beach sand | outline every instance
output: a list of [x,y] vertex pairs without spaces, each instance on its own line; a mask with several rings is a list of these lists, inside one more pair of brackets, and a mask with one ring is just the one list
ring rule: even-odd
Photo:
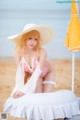
[[[16,66],[13,58],[1,58],[0,61],[0,112],[3,112],[3,105],[7,99],[10,95],[15,83],[15,80]],[[56,72],[56,83],[57,83],[54,88],[53,91],[53,92],[56,91],[63,89],[67,89],[71,90],[71,83],[72,75],[71,77],[72,72],[71,74],[72,70],[72,65],[71,60],[51,60],[52,64],[56,65],[55,66]],[[80,59],[76,59],[75,62],[75,94],[78,96],[80,96]],[[13,120],[23,120],[25,119],[15,118],[9,115],[8,118],[8,119]]]

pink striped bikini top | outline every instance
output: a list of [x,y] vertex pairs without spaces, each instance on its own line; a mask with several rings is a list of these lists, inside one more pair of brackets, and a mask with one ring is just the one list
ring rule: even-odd
[[23,56],[23,61],[24,71],[29,73],[33,73],[34,69],[35,70],[38,63],[38,59],[34,54],[34,58],[33,56],[31,67],[30,66],[26,61],[24,57]]

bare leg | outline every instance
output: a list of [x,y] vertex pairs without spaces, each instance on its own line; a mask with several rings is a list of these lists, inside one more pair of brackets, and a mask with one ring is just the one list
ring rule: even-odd
[[[54,81],[55,83],[55,71],[54,67],[51,67],[49,72],[48,73],[45,77],[44,81]],[[54,85],[52,84],[46,83],[48,84],[44,84],[43,87],[43,92],[53,92],[53,89]]]
[[37,82],[36,89],[35,93],[36,92],[37,93],[42,93],[43,90],[42,89],[43,78],[39,78]]

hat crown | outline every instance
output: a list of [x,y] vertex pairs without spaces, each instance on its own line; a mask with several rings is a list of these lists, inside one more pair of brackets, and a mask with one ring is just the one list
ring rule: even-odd
[[27,30],[33,27],[36,27],[36,24],[28,24],[24,26],[23,31]]

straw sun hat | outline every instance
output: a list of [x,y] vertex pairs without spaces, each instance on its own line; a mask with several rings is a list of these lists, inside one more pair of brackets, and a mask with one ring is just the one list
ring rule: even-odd
[[28,24],[26,26],[25,24],[23,31],[21,33],[8,37],[8,39],[9,39],[17,45],[21,42],[21,39],[24,34],[29,32],[33,30],[37,30],[40,34],[40,44],[43,45],[51,41],[53,38],[54,33],[52,28],[50,26],[44,25]]

